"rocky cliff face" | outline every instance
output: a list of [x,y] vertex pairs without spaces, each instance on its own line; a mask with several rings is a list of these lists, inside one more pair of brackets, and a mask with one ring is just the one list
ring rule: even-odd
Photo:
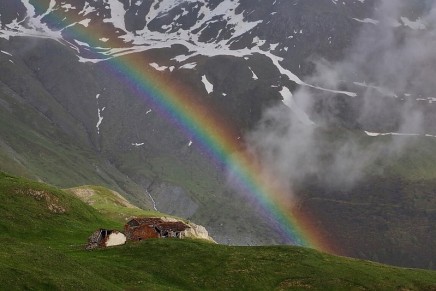
[[[191,222],[188,222],[188,226],[191,227],[184,231],[184,237],[189,238],[200,239],[209,241],[215,243],[214,239],[213,238],[209,236],[209,233],[205,227]],[[161,217],[162,220],[168,222],[177,222],[180,221],[176,219],[171,217]]]

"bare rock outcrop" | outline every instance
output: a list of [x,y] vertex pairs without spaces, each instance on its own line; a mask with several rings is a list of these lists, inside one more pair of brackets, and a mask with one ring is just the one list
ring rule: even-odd
[[[190,227],[184,231],[183,236],[183,237],[188,238],[203,239],[211,242],[216,243],[212,237],[209,234],[207,230],[204,226],[198,225],[191,222],[187,222],[187,225]],[[170,217],[162,217],[161,219],[164,221],[171,222],[176,222],[180,220]]]

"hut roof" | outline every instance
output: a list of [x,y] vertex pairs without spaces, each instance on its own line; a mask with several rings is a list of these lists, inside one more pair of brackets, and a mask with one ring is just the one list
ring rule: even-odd
[[159,230],[164,231],[183,231],[190,227],[182,222],[178,221],[179,222],[165,222],[161,223],[156,226]]
[[156,225],[160,224],[164,222],[162,219],[158,218],[133,218],[126,223],[131,226],[148,225]]
[[160,218],[133,218],[127,222],[127,225],[131,227],[137,227],[141,225],[147,225],[153,227],[155,227],[161,231],[176,231],[178,232],[183,231],[190,227],[184,223],[180,221],[165,221]]

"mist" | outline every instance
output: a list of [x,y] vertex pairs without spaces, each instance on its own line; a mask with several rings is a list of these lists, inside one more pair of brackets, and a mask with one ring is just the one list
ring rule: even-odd
[[[436,95],[436,55],[434,51],[436,44],[436,6],[434,1],[383,0],[379,2],[372,17],[378,24],[365,23],[341,61],[332,63],[324,59],[313,57],[315,68],[314,73],[303,80],[308,84],[339,91],[348,91],[357,93],[356,97],[317,90],[306,86],[299,87],[292,97],[298,108],[280,105],[267,110],[256,128],[246,135],[248,150],[259,157],[262,167],[282,185],[288,187],[290,191],[295,184],[308,179],[314,179],[329,187],[345,188],[350,187],[377,168],[375,163],[382,158],[388,159],[400,156],[416,139],[412,135],[421,135],[427,133],[424,128],[425,117],[417,101]],[[312,121],[307,123],[298,112],[303,110]],[[393,136],[388,133],[400,133]],[[388,134],[381,137],[380,133]]]

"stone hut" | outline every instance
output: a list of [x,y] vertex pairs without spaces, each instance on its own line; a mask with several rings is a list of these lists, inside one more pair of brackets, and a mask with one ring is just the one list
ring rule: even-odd
[[159,234],[159,237],[164,237],[182,238],[184,237],[184,233],[186,229],[191,228],[182,222],[178,221],[176,222],[165,222],[160,224],[156,226],[156,229]]
[[126,240],[126,236],[122,233],[118,231],[114,230],[102,229],[100,229],[96,231],[88,238],[88,243],[86,247],[88,250],[100,247],[107,247],[125,244]]
[[165,221],[160,218],[133,218],[127,222],[124,228],[124,232],[128,240],[139,241],[144,239],[153,238],[164,238],[168,237],[183,238],[184,236],[184,231],[190,227],[183,222],[177,221]]

